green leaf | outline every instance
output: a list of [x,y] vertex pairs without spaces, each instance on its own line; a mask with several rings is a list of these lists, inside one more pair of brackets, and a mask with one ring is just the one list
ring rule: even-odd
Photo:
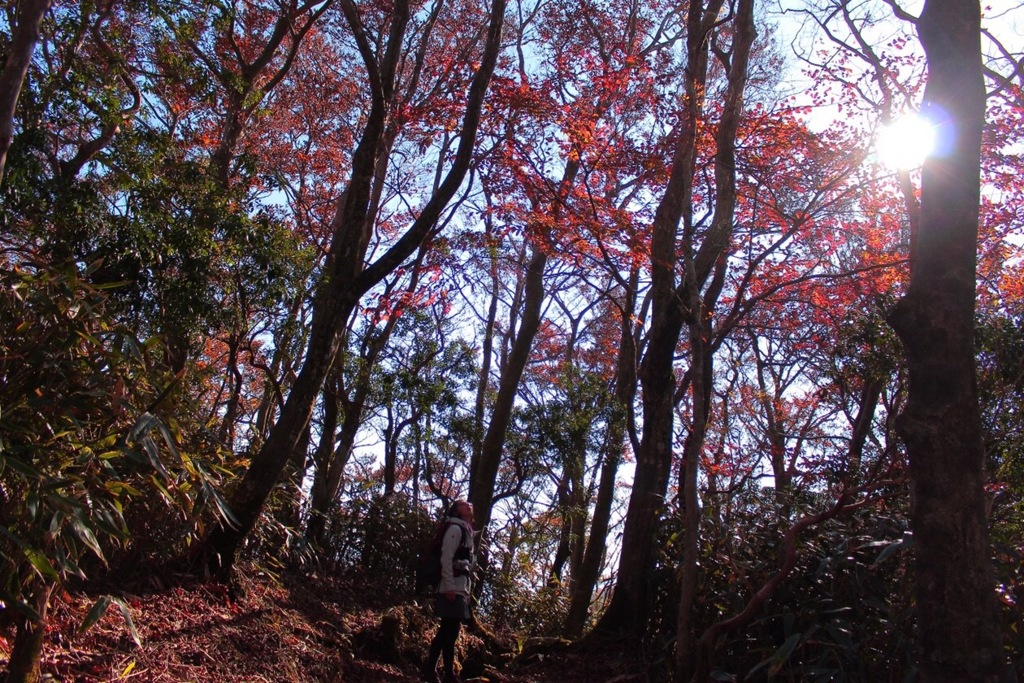
[[36,610],[30,605],[24,602],[21,598],[16,596],[1,588],[0,589],[0,599],[5,605],[14,609],[30,620],[36,622],[40,621],[40,616]]
[[771,675],[777,674],[783,667],[794,650],[801,641],[804,636],[800,633],[795,633],[789,637],[786,641],[771,657],[772,663],[769,669]]
[[140,496],[142,495],[141,491],[125,482],[117,481],[108,481],[103,483],[105,487],[112,495],[119,496],[126,493],[131,496]]
[[909,550],[913,545],[913,536],[911,532],[905,532],[903,537],[898,541],[890,543],[885,547],[873,563],[868,567],[873,570],[896,552],[900,550]]
[[111,602],[111,596],[103,595],[95,602],[78,629],[79,634],[83,633],[98,622],[106,612]]
[[127,604],[122,598],[113,597],[112,600],[119,608],[135,643],[138,647],[142,646],[141,638],[132,618]]
[[175,504],[174,497],[166,487],[158,480],[156,476],[152,475],[150,477],[150,481],[157,489],[168,505],[173,507]]
[[46,557],[36,549],[26,547],[24,551],[27,559],[40,576],[55,582],[59,581],[59,576],[57,572]]
[[78,538],[89,547],[98,558],[106,565],[106,560],[98,540],[91,529],[81,520],[76,519],[72,524],[72,528]]

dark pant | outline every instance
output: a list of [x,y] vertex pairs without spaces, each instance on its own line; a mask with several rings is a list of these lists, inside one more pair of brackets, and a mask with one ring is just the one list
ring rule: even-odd
[[455,617],[441,617],[440,625],[431,644],[426,669],[431,672],[435,669],[439,656],[443,657],[444,675],[449,678],[454,675],[454,657],[455,645],[461,629],[462,620]]

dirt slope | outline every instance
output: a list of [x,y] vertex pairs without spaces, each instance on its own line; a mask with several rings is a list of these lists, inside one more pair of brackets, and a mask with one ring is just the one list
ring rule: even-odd
[[[170,588],[152,579],[145,588],[118,589],[142,643],[137,645],[119,607],[112,604],[103,618],[85,633],[75,632],[97,596],[74,594],[60,596],[53,608],[41,667],[48,680],[79,683],[135,682],[142,683],[395,683],[420,681],[419,667],[435,625],[428,606],[409,599],[398,600],[359,584],[358,579],[342,579],[290,574],[273,577],[263,574],[241,579],[234,599],[222,584],[190,581]],[[647,676],[624,672],[622,667],[571,654],[551,642],[514,662],[511,650],[522,652],[514,637],[503,639],[485,631],[463,633],[458,654],[466,680],[505,683],[643,681]],[[4,670],[14,631],[8,626],[0,626],[0,670]]]

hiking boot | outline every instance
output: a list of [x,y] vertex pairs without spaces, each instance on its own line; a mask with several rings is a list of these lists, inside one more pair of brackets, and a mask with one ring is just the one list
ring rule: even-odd
[[443,680],[443,683],[463,683],[462,679],[453,673],[446,673]]
[[437,675],[436,668],[427,667],[425,666],[422,672],[423,680],[427,683],[440,683]]

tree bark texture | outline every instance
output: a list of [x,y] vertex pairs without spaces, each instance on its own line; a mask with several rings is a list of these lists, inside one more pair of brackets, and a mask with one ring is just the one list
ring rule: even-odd
[[922,178],[920,230],[911,262],[909,290],[890,315],[890,322],[903,342],[909,375],[908,402],[897,424],[909,457],[915,558],[919,668],[923,683],[999,681],[1006,672],[990,556],[985,507],[983,450],[975,362],[974,323],[980,184],[980,147],[986,100],[980,42],[980,8],[977,0],[927,0],[917,26],[930,69],[922,110],[937,126],[940,147],[925,162]]
[[37,618],[18,615],[15,638],[8,662],[6,683],[35,683],[41,680],[39,661],[45,637],[49,600],[55,585],[37,582],[29,600]]
[[38,40],[42,20],[50,5],[51,0],[21,0],[17,14],[17,25],[13,27],[11,41],[6,61],[0,75],[0,180],[2,180],[8,152],[13,141],[14,131],[14,116],[18,99],[27,74],[33,51]]

